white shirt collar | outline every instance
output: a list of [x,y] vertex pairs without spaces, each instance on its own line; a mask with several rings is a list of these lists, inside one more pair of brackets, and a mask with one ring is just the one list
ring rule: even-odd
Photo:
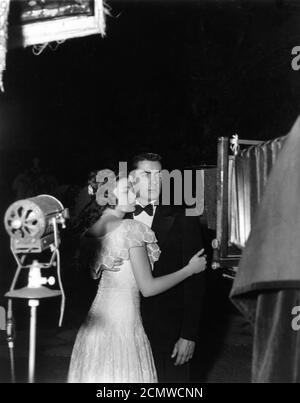
[[[155,209],[157,206],[156,202],[158,201],[156,200],[154,200],[149,203],[147,204],[152,204]],[[144,207],[147,206],[142,204],[137,200],[136,200],[136,204],[141,205],[139,206]]]

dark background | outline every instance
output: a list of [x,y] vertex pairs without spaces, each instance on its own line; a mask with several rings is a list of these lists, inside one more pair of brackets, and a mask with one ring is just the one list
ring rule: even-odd
[[167,165],[174,167],[203,163],[212,164],[216,163],[216,142],[218,136],[230,136],[238,132],[241,138],[264,139],[274,138],[287,132],[299,113],[300,73],[291,69],[291,49],[300,44],[300,8],[296,2],[271,0],[267,1],[194,0],[176,1],[113,1],[107,2],[111,7],[111,17],[107,17],[107,34],[105,38],[94,36],[66,41],[54,51],[48,48],[39,56],[34,56],[31,48],[10,50],[7,56],[7,70],[4,76],[5,93],[0,95],[0,122],[1,180],[11,182],[13,177],[31,164],[32,156],[40,157],[43,167],[54,174],[61,183],[75,183],[84,180],[89,169],[103,167],[111,161],[126,160],[137,151],[145,149],[161,153]]

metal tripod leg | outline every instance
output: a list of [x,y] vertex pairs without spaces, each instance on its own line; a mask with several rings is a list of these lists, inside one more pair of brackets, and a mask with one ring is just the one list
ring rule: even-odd
[[34,299],[29,299],[28,304],[30,307],[30,335],[29,356],[29,366],[28,379],[29,383],[34,383],[35,377],[35,364],[36,342],[36,320],[37,306],[39,305],[39,301]]
[[8,345],[10,358],[11,378],[11,383],[15,383],[15,375],[14,354],[14,323],[12,309],[12,301],[10,298],[8,302],[7,321],[6,328]]

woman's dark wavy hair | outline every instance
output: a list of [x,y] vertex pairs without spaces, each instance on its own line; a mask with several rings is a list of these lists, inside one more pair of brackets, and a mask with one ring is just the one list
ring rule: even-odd
[[[109,204],[102,206],[99,205],[96,200],[96,193],[99,185],[96,181],[97,174],[99,170],[90,172],[88,178],[87,185],[93,189],[93,193],[90,197],[90,200],[81,211],[73,225],[73,231],[79,236],[83,235],[94,223],[98,221],[101,216],[106,209],[107,208],[115,208],[115,205],[109,205]],[[117,181],[119,178],[119,172],[115,169],[110,169],[115,173]]]
[[[70,229],[72,234],[72,243],[74,250],[72,261],[73,267],[85,273],[92,273],[94,269],[99,247],[99,243],[98,239],[88,239],[87,237],[83,236],[88,229],[99,220],[106,208],[110,207],[112,208],[116,207],[108,204],[103,206],[98,204],[96,200],[96,193],[98,189],[99,183],[96,182],[96,178],[99,170],[91,171],[88,177],[87,184],[89,186],[93,189],[93,194],[90,195],[90,200],[81,211],[74,221]],[[119,176],[119,172],[114,168],[110,170],[113,171],[118,181]]]

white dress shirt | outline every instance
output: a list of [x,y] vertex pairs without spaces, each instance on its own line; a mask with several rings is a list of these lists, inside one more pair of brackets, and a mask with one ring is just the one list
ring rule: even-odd
[[[153,221],[156,209],[155,201],[154,201],[150,203],[148,203],[153,205],[153,215],[151,216],[147,213],[144,211],[143,211],[139,214],[135,216],[134,214],[133,217],[133,218],[138,221],[143,223],[151,228]],[[140,203],[137,201],[136,200],[136,204],[139,204],[140,206],[145,207]]]

